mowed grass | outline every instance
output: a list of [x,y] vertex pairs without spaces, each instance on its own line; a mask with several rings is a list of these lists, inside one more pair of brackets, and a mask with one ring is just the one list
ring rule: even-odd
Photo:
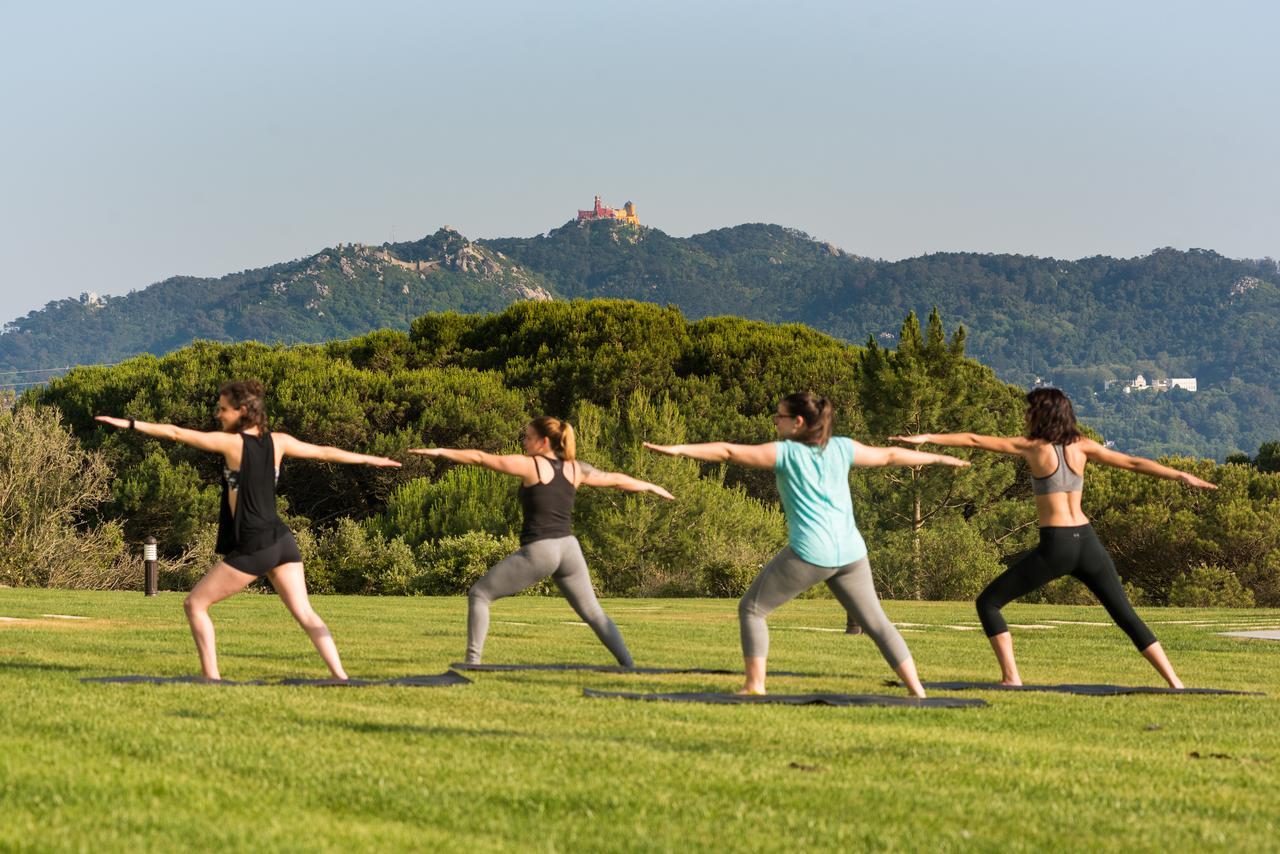
[[[737,677],[619,675],[572,672],[476,673],[473,684],[447,688],[318,688],[84,684],[81,677],[126,674],[182,675],[198,671],[179,596],[5,589],[0,594],[0,620],[0,850],[170,850],[190,847],[265,850],[657,850],[935,849],[1274,850],[1280,846],[1280,643],[1220,637],[1219,630],[1280,625],[1280,611],[1143,609],[1188,685],[1265,691],[1269,696],[1089,696],[983,693],[990,707],[973,709],[704,706],[583,698],[582,687],[639,691],[734,690]],[[465,599],[316,597],[354,677],[439,673],[463,654]],[[1005,610],[1013,628],[1026,681],[1158,685],[1156,676],[1115,627],[1077,624],[1107,621],[1100,608],[1013,605]],[[819,673],[819,678],[772,678],[772,693],[827,691],[901,694],[882,683],[891,675],[868,638],[843,636],[844,615],[831,600],[794,601],[772,617],[772,668]],[[642,666],[740,667],[735,606],[730,600],[615,600],[605,602]],[[235,680],[326,675],[318,657],[275,596],[242,595],[214,608],[224,678]],[[518,597],[495,604],[488,662],[608,662],[607,654],[561,599]],[[995,661],[967,603],[887,602],[927,680],[993,678]]]

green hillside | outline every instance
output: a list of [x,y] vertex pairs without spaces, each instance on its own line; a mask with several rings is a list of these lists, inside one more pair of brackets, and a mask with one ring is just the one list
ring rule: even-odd
[[[163,354],[197,339],[281,343],[329,341],[385,328],[408,329],[414,318],[431,311],[487,312],[529,298],[612,297],[678,306],[689,318],[728,315],[778,322],[800,322],[856,344],[871,338],[891,348],[901,319],[911,310],[924,317],[934,306],[969,330],[968,351],[1008,381],[1025,387],[1041,379],[1068,389],[1084,417],[1121,448],[1144,454],[1190,454],[1224,459],[1234,452],[1253,453],[1280,432],[1280,273],[1274,260],[1231,260],[1211,251],[1161,249],[1134,259],[1096,257],[1070,261],[1025,256],[942,253],[893,262],[863,258],[778,225],[748,224],[678,239],[652,227],[570,222],[541,236],[472,241],[447,228],[419,241],[374,247],[338,246],[301,260],[215,279],[176,278],[99,304],[65,299],[11,323],[0,336],[0,373],[61,365],[113,362],[141,352]],[[1197,377],[1199,391],[1130,395],[1103,389],[1106,381],[1132,377]]]
[[176,276],[140,291],[94,301],[68,299],[54,302],[7,325],[0,339],[0,372],[53,366],[113,362],[142,353],[164,354],[199,339],[230,342],[254,340],[271,343],[321,342],[358,335],[379,328],[407,328],[414,318],[431,311],[454,310],[474,312],[495,311],[518,299],[546,299],[552,296],[542,279],[446,227],[418,241],[375,247],[346,243],[302,259],[212,279]]

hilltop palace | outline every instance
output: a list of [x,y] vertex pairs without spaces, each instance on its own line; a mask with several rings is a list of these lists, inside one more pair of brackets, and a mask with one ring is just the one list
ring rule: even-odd
[[629,200],[622,209],[614,209],[602,204],[600,196],[596,195],[594,199],[594,208],[589,210],[577,210],[577,222],[601,220],[614,220],[633,225],[640,225],[634,204]]

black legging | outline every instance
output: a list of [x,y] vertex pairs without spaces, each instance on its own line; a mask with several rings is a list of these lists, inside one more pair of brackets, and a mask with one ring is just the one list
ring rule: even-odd
[[976,600],[978,614],[988,638],[1009,631],[1000,610],[1003,606],[1055,579],[1069,574],[1082,582],[1100,601],[1114,621],[1129,637],[1140,652],[1156,642],[1156,637],[1134,611],[1125,593],[1114,564],[1089,524],[1072,527],[1041,527],[1039,545],[989,584]]

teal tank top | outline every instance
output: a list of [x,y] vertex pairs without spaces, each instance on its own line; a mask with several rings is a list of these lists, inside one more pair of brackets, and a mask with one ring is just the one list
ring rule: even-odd
[[832,437],[825,449],[788,440],[776,443],[775,477],[787,522],[790,547],[802,560],[823,567],[840,567],[864,558],[868,551],[855,522],[847,474],[854,462],[854,442],[847,437]]

